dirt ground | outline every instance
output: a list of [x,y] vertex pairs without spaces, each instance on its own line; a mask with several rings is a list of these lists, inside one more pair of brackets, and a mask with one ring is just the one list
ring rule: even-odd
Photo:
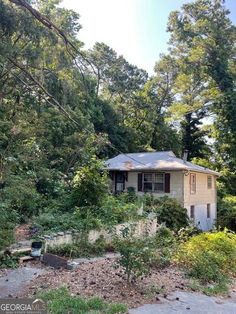
[[31,224],[22,224],[18,226],[17,225],[15,232],[16,241],[19,242],[17,241],[22,241],[28,239],[28,238],[30,235],[29,229],[30,225]]
[[175,291],[188,291],[187,283],[189,283],[189,280],[185,278],[184,273],[172,266],[164,269],[154,269],[150,276],[139,278],[136,284],[131,286],[128,285],[125,279],[126,277],[121,269],[114,269],[114,260],[110,259],[79,265],[77,269],[73,270],[67,270],[63,269],[59,270],[50,269],[46,272],[27,284],[20,296],[31,296],[35,294],[39,291],[50,289],[59,288],[65,283],[72,295],[87,297],[98,296],[103,298],[108,302],[119,302],[127,304],[129,308],[134,308],[147,303],[156,303],[160,302],[159,297],[167,298],[169,294]]

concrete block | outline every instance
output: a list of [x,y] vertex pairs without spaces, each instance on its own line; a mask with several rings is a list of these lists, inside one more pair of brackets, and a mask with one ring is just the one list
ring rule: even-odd
[[66,268],[69,270],[72,270],[77,268],[79,264],[77,262],[73,262],[69,261],[68,260]]

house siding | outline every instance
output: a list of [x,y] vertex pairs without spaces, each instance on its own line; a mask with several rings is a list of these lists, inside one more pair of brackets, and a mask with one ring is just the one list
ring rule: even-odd
[[[207,177],[211,174],[196,172],[188,172],[180,170],[181,171],[165,171],[166,173],[170,173],[170,193],[157,193],[153,192],[152,194],[154,198],[158,198],[166,196],[177,199],[187,210],[189,216],[190,218],[190,210],[191,206],[194,206],[194,216],[193,223],[197,226],[204,231],[211,230],[214,226],[216,220],[217,212],[216,187],[216,176],[212,174],[212,188],[208,189],[207,182]],[[145,193],[143,192],[138,192],[138,173],[145,171],[128,171],[128,179],[125,183],[125,191],[129,187],[133,187],[138,195],[141,196]],[[192,194],[190,192],[190,174],[192,173],[196,175],[196,193]],[[207,217],[207,204],[210,204],[210,218]],[[146,172],[156,172],[151,170]],[[113,182],[113,190],[114,188],[114,180]]]
[[[212,175],[212,188],[208,189],[207,182],[207,178],[210,174],[194,172],[190,172],[188,175],[184,175],[184,206],[187,210],[190,217],[190,206],[194,206],[195,217],[194,218],[194,222],[201,230],[207,231],[213,228],[215,223],[217,210],[216,199],[216,176]],[[192,194],[190,192],[190,173],[194,173],[196,176],[196,193]],[[210,218],[207,218],[207,204],[210,204]]]
[[[176,198],[179,202],[183,203],[183,175],[182,171],[166,171],[166,172],[170,173],[170,193],[154,193],[153,191],[152,195],[156,198],[162,197],[166,195],[167,196],[171,198]],[[141,172],[136,172],[130,171],[128,174],[128,181],[125,182],[125,186],[126,190],[129,187],[134,187],[136,192],[140,196],[144,194],[144,192],[137,192],[138,190],[138,185],[137,187],[138,181],[138,173],[140,173]],[[156,172],[154,171],[146,171],[149,172]]]

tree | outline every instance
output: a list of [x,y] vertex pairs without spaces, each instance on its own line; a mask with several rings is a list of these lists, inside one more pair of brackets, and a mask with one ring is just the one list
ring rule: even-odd
[[[236,127],[235,120],[236,114],[234,85],[235,75],[233,66],[235,54],[234,42],[235,40],[235,28],[228,17],[229,11],[224,8],[225,0],[197,0],[195,2],[183,5],[181,12],[174,12],[170,15],[168,29],[171,33],[171,41],[174,51],[180,52],[184,50],[188,60],[201,69],[201,72],[209,83],[209,87],[214,88],[216,92],[211,95],[210,106],[209,110],[217,116],[214,122],[215,147],[218,155],[218,167],[226,174],[223,178],[229,193],[235,193],[236,137]],[[205,88],[207,84],[202,82],[201,86]],[[183,48],[187,46],[187,51]]]

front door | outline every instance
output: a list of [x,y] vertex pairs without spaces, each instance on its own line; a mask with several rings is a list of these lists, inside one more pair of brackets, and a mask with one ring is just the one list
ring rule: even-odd
[[124,191],[125,187],[125,177],[124,172],[116,172],[115,177],[115,193],[118,193]]

